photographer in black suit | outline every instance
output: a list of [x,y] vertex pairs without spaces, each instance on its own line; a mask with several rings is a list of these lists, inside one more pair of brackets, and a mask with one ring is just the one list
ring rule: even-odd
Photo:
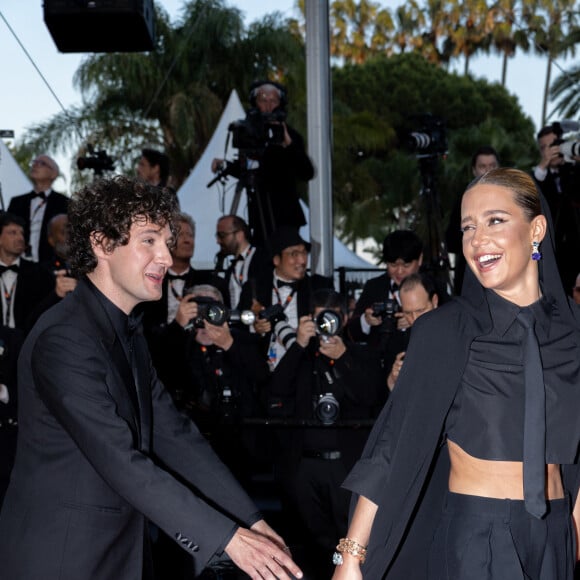
[[253,83],[250,90],[250,110],[245,120],[234,123],[230,128],[233,132],[233,143],[239,150],[238,160],[225,163],[223,159],[213,159],[212,171],[233,176],[243,181],[248,197],[249,224],[255,244],[262,245],[279,226],[287,225],[297,229],[306,223],[299,201],[297,181],[308,181],[314,177],[314,168],[305,151],[304,141],[300,134],[286,123],[287,94],[283,86],[273,81],[264,80]]
[[59,175],[59,168],[56,162],[47,155],[39,155],[32,161],[29,175],[34,185],[32,192],[12,197],[7,211],[20,217],[24,221],[25,249],[25,257],[35,262],[47,260],[51,252],[46,234],[48,224],[51,218],[58,214],[66,213],[68,209],[69,197],[52,190],[52,184]]
[[313,293],[312,314],[301,317],[297,331],[287,335],[288,350],[274,371],[268,388],[270,417],[288,419],[289,425],[278,429],[275,462],[277,479],[289,502],[288,520],[297,512],[309,536],[302,538],[315,578],[330,578],[332,566],[331,556],[338,537],[344,537],[347,525],[349,496],[340,486],[361,452],[370,429],[370,420],[377,415],[386,398],[387,390],[377,355],[366,347],[354,344],[342,335],[342,330],[346,317],[343,298],[332,289],[320,289]]

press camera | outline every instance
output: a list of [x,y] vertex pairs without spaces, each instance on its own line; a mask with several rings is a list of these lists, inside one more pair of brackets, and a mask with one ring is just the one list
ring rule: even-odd
[[580,123],[576,121],[566,120],[555,122],[552,125],[554,133],[558,136],[550,146],[559,145],[561,155],[567,163],[574,163],[574,157],[580,156]]
[[330,309],[324,309],[316,317],[314,321],[317,334],[319,334],[322,341],[328,341],[329,337],[338,335],[342,327],[342,322],[340,314]]
[[448,146],[446,127],[445,121],[439,117],[429,114],[416,115],[420,125],[419,130],[410,132],[407,137],[407,144],[408,148],[419,156],[441,156],[446,155]]
[[246,325],[252,324],[255,320],[255,316],[252,311],[247,310],[241,311],[229,309],[221,302],[209,297],[197,296],[190,299],[198,304],[198,313],[196,317],[190,320],[188,324],[184,327],[186,331],[195,328],[203,328],[206,321],[215,326],[221,326],[226,322],[231,323],[240,322]]

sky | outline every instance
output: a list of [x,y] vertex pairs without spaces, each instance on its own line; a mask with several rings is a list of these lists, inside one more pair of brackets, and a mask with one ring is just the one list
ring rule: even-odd
[[[59,103],[41,78],[41,73],[64,108],[81,104],[81,95],[73,88],[73,76],[83,57],[80,53],[59,53],[43,20],[42,0],[0,0],[0,130],[13,130],[17,139],[22,136],[27,127],[47,119],[61,110]],[[542,97],[546,65],[544,61],[536,57],[517,55],[508,65],[507,89],[517,96],[526,114],[530,116],[538,129],[541,119]],[[228,0],[229,5],[237,7],[243,12],[248,23],[260,18],[265,14],[276,10],[288,17],[296,17],[298,13],[293,0],[277,0],[273,3],[262,0]],[[500,82],[501,60],[499,56],[473,58],[469,69],[474,76]],[[160,4],[166,9],[172,19],[178,19],[183,0],[159,0]],[[66,177],[55,184],[55,188],[61,191],[68,191],[66,178],[71,159],[56,156]],[[399,0],[378,0],[381,4],[393,8],[400,4]],[[456,64],[458,70],[463,70],[463,61]],[[27,57],[22,47],[27,51],[35,65]],[[570,63],[558,63],[563,68]]]

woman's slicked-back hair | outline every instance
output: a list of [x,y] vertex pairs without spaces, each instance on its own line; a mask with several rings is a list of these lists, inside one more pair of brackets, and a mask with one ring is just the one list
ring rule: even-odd
[[521,207],[526,217],[529,221],[542,213],[541,204],[539,193],[533,178],[528,174],[520,170],[509,168],[498,168],[489,171],[482,176],[474,180],[468,187],[466,191],[477,185],[485,184],[501,186],[511,190],[514,194],[514,200],[517,205]]

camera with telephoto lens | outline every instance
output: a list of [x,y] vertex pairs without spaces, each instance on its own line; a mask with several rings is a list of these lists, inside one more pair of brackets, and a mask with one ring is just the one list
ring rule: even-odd
[[[196,317],[190,320],[188,324],[184,327],[187,330],[204,327],[204,321],[216,326],[222,326],[225,322],[232,323],[240,322],[246,325],[251,325],[255,320],[255,316],[252,311],[247,310],[241,311],[228,309],[222,302],[218,301],[213,298],[204,296],[196,296],[190,299],[198,304],[198,313]],[[185,297],[187,294],[187,288],[184,292]]]
[[317,334],[319,334],[322,341],[328,341],[328,338],[332,336],[336,336],[340,331],[342,327],[342,322],[340,314],[330,309],[323,310],[316,316],[314,321]]
[[550,146],[554,146],[558,145],[560,149],[560,154],[567,163],[574,163],[574,157],[580,156],[580,123],[576,121],[566,120],[558,122],[553,122],[552,127],[553,131],[558,137],[552,142]]
[[279,321],[288,321],[283,308],[280,304],[274,304],[258,312],[258,318],[263,320],[267,320],[271,325],[273,329]]
[[417,156],[442,156],[447,153],[448,145],[445,120],[430,114],[422,114],[422,115],[413,116],[419,120],[421,127],[416,131],[410,132],[407,137],[407,145],[410,150],[417,153]]
[[372,308],[373,312],[372,313],[373,316],[382,318],[383,320],[387,318],[393,318],[396,313],[400,311],[400,307],[396,299],[389,298],[381,302],[377,302],[373,303]]
[[82,171],[86,169],[94,169],[95,174],[99,175],[103,173],[103,171],[110,171],[114,170],[114,160],[107,154],[106,150],[95,150],[93,146],[89,144],[87,148],[89,154],[84,157],[77,158],[77,168]]
[[246,118],[232,122],[227,129],[232,133],[233,141],[233,146],[238,149],[260,152],[270,145],[281,145],[284,140],[284,127],[282,124],[286,119],[286,112],[282,109],[277,109],[270,113],[262,113],[256,107],[248,111]]
[[329,392],[313,396],[314,413],[316,418],[324,425],[332,425],[338,420],[340,412],[340,405],[333,393]]

